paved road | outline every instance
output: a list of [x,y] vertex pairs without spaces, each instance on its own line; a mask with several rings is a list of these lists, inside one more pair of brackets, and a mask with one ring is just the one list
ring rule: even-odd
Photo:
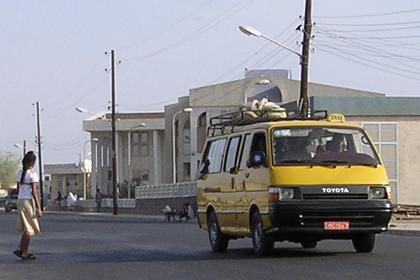
[[265,258],[257,258],[251,253],[249,239],[232,241],[226,254],[214,254],[209,249],[206,232],[199,230],[196,224],[165,223],[160,219],[132,217],[88,216],[61,214],[46,214],[42,219],[43,234],[34,239],[31,247],[39,259],[25,262],[18,260],[11,254],[18,241],[18,233],[14,230],[16,214],[7,214],[0,210],[0,280],[29,279],[73,280],[82,279],[163,279],[167,280],[178,279],[361,279],[420,279],[420,237],[409,237],[389,235],[378,236],[375,252],[371,254],[355,254],[350,241],[322,241],[316,249],[305,250],[293,243],[278,243],[272,255]]

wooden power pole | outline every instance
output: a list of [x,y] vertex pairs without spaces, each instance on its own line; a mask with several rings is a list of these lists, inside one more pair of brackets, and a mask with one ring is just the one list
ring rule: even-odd
[[[43,210],[44,204],[43,184],[43,179],[42,160],[42,142],[40,124],[40,119],[39,102],[36,102],[37,118],[37,134],[38,154],[38,162],[39,168],[40,186],[41,206],[41,210]],[[24,149],[26,149],[26,142],[24,142]]]
[[116,143],[116,129],[115,124],[116,120],[115,111],[115,59],[114,50],[111,50],[111,92],[112,98],[111,96],[112,118],[111,122],[112,138],[112,174],[113,196],[113,215],[118,215],[118,199],[117,178]]
[[302,51],[301,60],[301,74],[300,97],[299,104],[300,114],[303,117],[308,117],[309,113],[308,85],[308,77],[309,55],[312,26],[311,14],[312,6],[312,0],[306,0],[305,10],[304,27],[303,34],[304,32],[303,39]]

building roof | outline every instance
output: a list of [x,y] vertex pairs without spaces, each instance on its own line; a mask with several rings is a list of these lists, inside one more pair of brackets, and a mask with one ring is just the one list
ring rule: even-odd
[[56,175],[65,175],[82,174],[84,173],[80,165],[74,164],[45,164],[44,167],[44,172],[45,174]]
[[[155,119],[164,118],[165,116],[166,115],[162,112],[148,112],[146,113],[117,113],[116,116],[117,119]],[[105,115],[106,119],[110,119],[112,118],[112,114],[107,114]]]
[[420,97],[351,97],[315,96],[310,98],[312,109],[319,110],[327,110],[331,113],[341,113],[347,116],[420,116]]

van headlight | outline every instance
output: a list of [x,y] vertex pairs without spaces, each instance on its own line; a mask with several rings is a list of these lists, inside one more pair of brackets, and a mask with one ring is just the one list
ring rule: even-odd
[[388,193],[387,188],[390,188],[388,187],[370,187],[369,194],[369,198],[372,199],[389,199],[388,197]]
[[293,188],[279,188],[279,200],[290,200],[295,198],[295,189]]
[[280,200],[292,200],[296,198],[295,188],[287,187],[270,187],[268,191],[269,191],[270,201],[274,202]]

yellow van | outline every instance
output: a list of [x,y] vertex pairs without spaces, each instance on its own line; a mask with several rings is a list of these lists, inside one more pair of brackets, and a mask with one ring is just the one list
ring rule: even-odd
[[208,231],[211,248],[216,252],[226,251],[230,239],[252,237],[253,250],[258,255],[266,255],[273,247],[275,241],[287,241],[299,243],[305,248],[315,248],[318,241],[326,239],[351,239],[357,252],[371,252],[374,247],[376,234],[386,231],[393,209],[391,201],[391,193],[385,168],[374,146],[366,133],[359,126],[346,122],[341,114],[328,115],[326,111],[315,112],[312,117],[304,118],[289,116],[280,118],[269,112],[258,112],[240,111],[211,118],[198,181],[197,196],[199,226]]

